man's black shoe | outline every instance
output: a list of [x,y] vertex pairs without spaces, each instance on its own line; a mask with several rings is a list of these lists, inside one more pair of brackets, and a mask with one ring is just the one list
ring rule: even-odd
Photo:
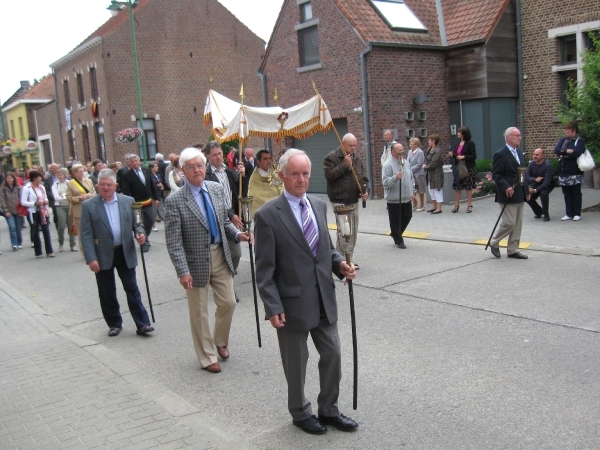
[[507,255],[508,258],[521,259],[528,259],[528,256],[525,255],[519,252],[515,252],[515,253]]
[[534,215],[534,219],[538,219],[542,217],[541,215]]
[[358,428],[358,424],[350,418],[342,414],[341,414],[336,417],[327,417],[319,415],[318,420],[324,424],[331,425],[338,429],[338,430],[347,432],[350,431],[354,431]]
[[494,257],[495,256],[497,258],[501,258],[501,256],[499,248],[497,247],[490,246],[490,250]]
[[401,249],[406,249],[406,244],[405,246],[404,242],[397,244],[397,247]]
[[544,222],[548,222],[550,221],[550,217],[546,215],[543,220]]
[[327,429],[314,415],[307,419],[297,421],[293,421],[293,424],[303,430],[304,432],[317,435],[324,434],[327,432]]

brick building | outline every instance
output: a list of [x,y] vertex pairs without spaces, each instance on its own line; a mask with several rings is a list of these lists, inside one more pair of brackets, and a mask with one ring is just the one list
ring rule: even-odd
[[[141,0],[134,10],[143,114],[143,124],[150,159],[158,152],[166,154],[209,139],[209,130],[202,124],[204,103],[209,89],[214,89],[232,98],[236,97],[243,82],[247,103],[262,103],[261,83],[256,71],[266,44],[216,0]],[[116,143],[114,136],[119,129],[139,126],[139,122],[128,13],[126,9],[117,13],[72,51],[51,65],[57,85],[58,121],[61,136],[56,136],[51,126],[39,132],[51,136],[53,160],[62,163],[71,156],[82,161],[100,159],[111,162],[122,159],[124,153],[140,153],[139,144]]]
[[[424,147],[427,143],[426,136],[435,132],[441,136],[440,146],[445,149],[456,139],[455,130],[463,124],[471,128],[479,157],[490,157],[503,143],[502,131],[515,123],[518,97],[515,10],[512,0],[407,0],[403,2],[392,0],[285,0],[271,37],[260,70],[269,99],[277,87],[281,106],[291,106],[313,95],[312,79],[328,105],[340,136],[350,130],[358,139],[376,197],[382,196],[380,155],[383,147],[383,130],[393,129],[399,143],[407,144],[408,137],[419,137]],[[325,155],[339,144],[334,133],[316,135],[292,144],[311,153],[314,166],[310,189],[315,192],[325,192],[325,178],[319,166]]]
[[10,156],[5,163],[7,169],[11,167],[27,168],[33,165],[44,165],[50,155],[44,153],[44,148],[39,148],[37,113],[38,108],[54,102],[54,85],[52,76],[45,76],[38,83],[31,86],[28,81],[21,81],[21,86],[2,106],[2,110],[6,118],[8,137],[16,140],[11,144]]
[[568,80],[582,81],[582,52],[590,46],[589,32],[600,30],[600,6],[597,0],[521,0],[523,55],[524,83],[524,108],[526,147],[528,153],[539,147],[544,148],[548,154],[552,155],[558,138],[563,133],[557,116],[558,105],[566,101],[564,93],[568,86]]

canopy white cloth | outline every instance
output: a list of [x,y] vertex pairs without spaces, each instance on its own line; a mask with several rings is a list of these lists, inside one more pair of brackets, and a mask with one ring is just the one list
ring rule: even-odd
[[286,109],[279,107],[252,107],[240,104],[210,89],[206,102],[204,114],[204,125],[212,127],[213,135],[217,141],[221,143],[236,139],[244,140],[250,137],[263,137],[278,138],[286,136],[292,136],[299,139],[303,139],[319,131],[326,132],[334,125],[327,106],[320,95],[316,95],[310,99],[300,104]]

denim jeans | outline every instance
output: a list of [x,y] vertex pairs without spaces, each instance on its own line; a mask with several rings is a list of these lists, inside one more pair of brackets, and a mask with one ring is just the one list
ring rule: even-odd
[[22,241],[22,231],[23,217],[18,215],[11,214],[10,217],[5,217],[9,228],[10,237],[12,246],[21,246],[23,242]]

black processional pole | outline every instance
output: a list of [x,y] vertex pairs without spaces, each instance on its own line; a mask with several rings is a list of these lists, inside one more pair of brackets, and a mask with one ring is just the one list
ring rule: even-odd
[[[345,252],[346,262],[349,266],[351,263],[352,242],[356,242],[352,238],[356,233],[354,215],[355,205],[343,205],[334,207],[334,212],[336,217],[337,231],[337,237],[339,248]],[[347,280],[349,292],[351,319],[353,354],[353,409],[357,410],[358,373],[357,340],[355,308],[352,280]]]
[[[140,250],[145,281],[150,311],[151,312],[152,322],[155,323],[155,319],[154,314],[149,285],[144,253],[142,246],[140,244]],[[136,227],[141,226],[141,210],[142,206],[134,203],[132,206],[134,213],[134,220]]]
[[[253,247],[252,243],[248,240],[251,269],[255,312],[257,335],[259,348],[262,347],[261,338],[257,293],[256,279],[254,262]],[[252,205],[253,197],[242,197],[240,201],[242,217],[244,224],[244,231],[250,233],[252,218]]]

